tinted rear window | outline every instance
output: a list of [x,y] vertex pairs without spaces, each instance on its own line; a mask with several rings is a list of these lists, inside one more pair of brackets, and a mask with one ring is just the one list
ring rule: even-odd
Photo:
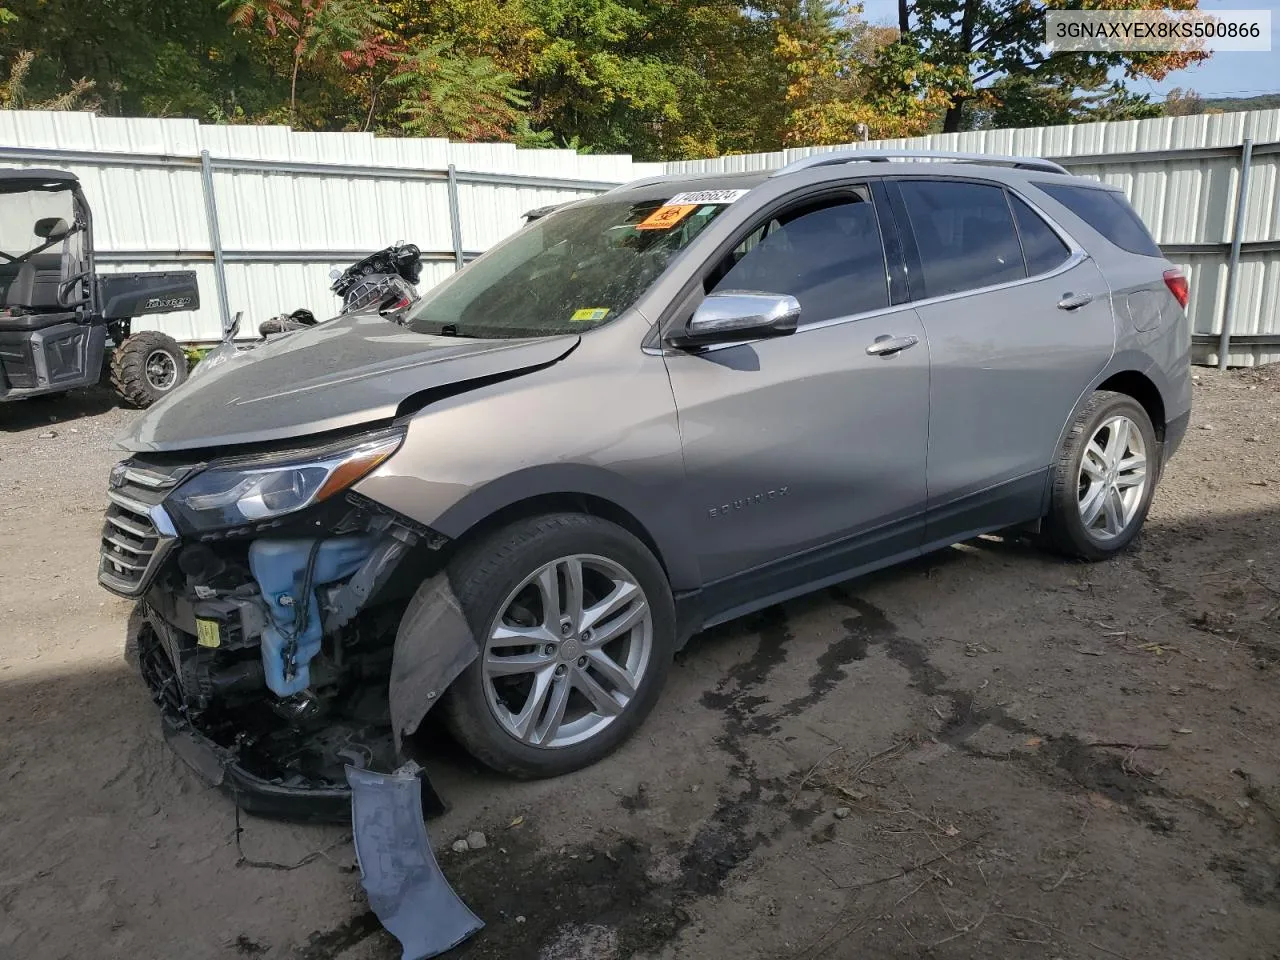
[[1144,256],[1159,257],[1163,256],[1144,224],[1122,194],[1113,191],[1061,184],[1037,183],[1037,187],[1066,207],[1115,245],[1127,251]]
[[[920,256],[926,297],[936,297],[1025,278],[1026,272],[1015,226],[1003,189],[997,186],[958,181],[926,181],[902,180],[900,187]],[[918,300],[919,294],[913,285],[913,296]]]
[[1048,224],[1023,201],[1016,196],[1011,195],[1010,200],[1014,213],[1029,276],[1036,276],[1049,271],[1061,264],[1068,258],[1070,250]]

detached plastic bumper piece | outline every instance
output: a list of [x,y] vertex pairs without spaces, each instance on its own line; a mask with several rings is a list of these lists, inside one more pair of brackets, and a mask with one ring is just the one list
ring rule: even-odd
[[392,774],[382,774],[347,766],[346,772],[352,793],[352,830],[355,849],[369,903],[382,924],[403,945],[402,960],[427,960],[455,947],[484,927],[482,922],[467,907],[450,886],[435,860],[426,830],[422,806],[422,786],[416,764],[409,763]]

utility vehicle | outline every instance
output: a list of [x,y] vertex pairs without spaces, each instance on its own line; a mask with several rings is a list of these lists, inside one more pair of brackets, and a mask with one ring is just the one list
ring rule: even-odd
[[185,352],[173,337],[154,331],[131,332],[131,320],[137,316],[193,310],[200,306],[195,272],[96,273],[91,210],[76,176],[64,171],[34,168],[0,169],[0,402],[52,395],[99,382],[108,345],[112,344],[109,379],[119,396],[136,407],[147,407],[185,381],[188,370]]

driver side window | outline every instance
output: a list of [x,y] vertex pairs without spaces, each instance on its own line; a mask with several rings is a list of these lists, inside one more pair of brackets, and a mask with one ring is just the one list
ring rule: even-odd
[[889,299],[885,255],[874,207],[867,194],[851,193],[839,197],[806,203],[782,211],[752,231],[723,261],[707,282],[707,292],[744,291],[795,295],[801,306],[800,326],[888,307]]

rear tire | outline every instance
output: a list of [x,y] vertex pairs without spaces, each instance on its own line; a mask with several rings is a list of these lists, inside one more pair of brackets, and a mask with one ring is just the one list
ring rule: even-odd
[[1050,504],[1040,538],[1049,549],[1064,555],[1090,561],[1105,560],[1128,547],[1139,533],[1147,515],[1159,476],[1160,449],[1152,423],[1144,408],[1130,396],[1109,391],[1095,391],[1072,423],[1053,468]]
[[[519,778],[543,778],[561,775],[598,762],[622,744],[638,727],[657,700],[671,664],[675,638],[674,606],[665,573],[651,552],[634,535],[609,522],[589,515],[562,513],[524,519],[497,530],[465,549],[449,566],[450,581],[480,647],[480,656],[451,685],[441,706],[446,723],[457,740],[477,759],[496,771]],[[576,569],[577,605],[570,599],[570,570]],[[615,598],[607,613],[605,598]]]
[[174,339],[156,331],[144,331],[128,337],[113,350],[111,358],[111,383],[117,394],[130,405],[140,408],[146,408],[170,393],[188,378],[188,367],[185,352]]

